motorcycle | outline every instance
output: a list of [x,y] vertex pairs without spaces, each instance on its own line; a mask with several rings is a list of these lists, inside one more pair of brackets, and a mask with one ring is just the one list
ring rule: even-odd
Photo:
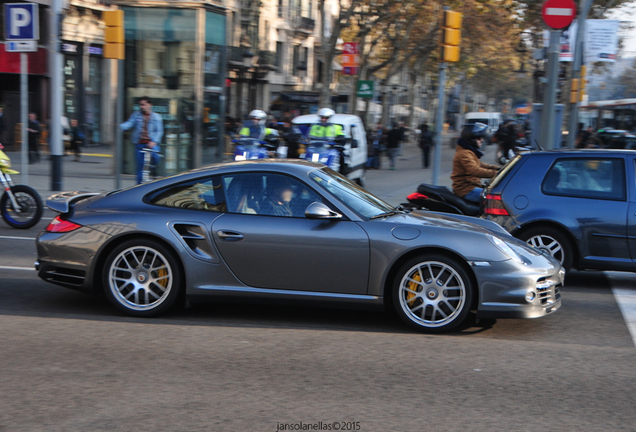
[[336,141],[314,139],[310,139],[305,151],[304,158],[305,160],[323,164],[336,171],[341,172],[341,163],[344,147],[343,143]]
[[43,213],[43,203],[41,197],[35,189],[25,185],[14,185],[10,176],[12,174],[18,174],[19,172],[11,169],[11,161],[4,151],[4,147],[0,143],[0,183],[4,191],[3,195],[0,199],[0,213],[5,222],[11,227],[19,229],[27,229],[37,224],[41,218]]
[[239,161],[269,158],[272,151],[275,151],[278,146],[278,138],[274,137],[267,139],[264,141],[254,138],[244,137],[233,140],[236,145],[234,155],[234,160]]
[[415,192],[407,196],[408,204],[403,204],[402,207],[420,210],[425,209],[427,210],[455,214],[471,216],[480,216],[480,206],[472,202],[468,201],[456,195],[446,187],[426,184],[420,184]]

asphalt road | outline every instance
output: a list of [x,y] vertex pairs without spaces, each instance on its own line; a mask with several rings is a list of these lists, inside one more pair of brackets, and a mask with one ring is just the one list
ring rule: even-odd
[[563,292],[563,307],[551,316],[536,320],[501,320],[478,323],[448,335],[432,336],[410,332],[390,313],[289,305],[201,303],[159,319],[132,319],[118,314],[103,297],[82,294],[40,281],[31,269],[35,256],[34,241],[11,237],[34,238],[45,222],[27,232],[10,229],[0,222],[0,431],[260,431],[301,430],[315,424],[323,430],[414,431],[636,430],[636,349],[611,288],[612,278],[620,277],[626,289],[636,278],[592,272],[570,274]]

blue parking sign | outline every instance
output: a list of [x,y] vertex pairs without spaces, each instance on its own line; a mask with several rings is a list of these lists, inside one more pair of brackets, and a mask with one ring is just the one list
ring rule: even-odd
[[39,40],[38,4],[30,3],[8,3],[4,5],[4,14],[5,20],[4,24],[5,34],[5,40],[11,41],[16,40]]

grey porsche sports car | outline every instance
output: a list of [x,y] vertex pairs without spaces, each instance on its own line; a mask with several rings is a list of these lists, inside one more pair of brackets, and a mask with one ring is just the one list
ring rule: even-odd
[[147,317],[162,314],[188,297],[202,295],[245,296],[357,303],[373,306],[392,306],[407,324],[422,331],[439,332],[455,328],[473,309],[479,316],[522,318],[543,317],[561,306],[560,291],[564,274],[558,261],[512,237],[496,224],[482,219],[396,209],[325,166],[302,161],[261,160],[214,165],[126,189],[102,194],[63,193],[48,198],[47,205],[59,214],[37,238],[37,269],[42,280],[81,290],[103,290],[114,306],[128,315]]

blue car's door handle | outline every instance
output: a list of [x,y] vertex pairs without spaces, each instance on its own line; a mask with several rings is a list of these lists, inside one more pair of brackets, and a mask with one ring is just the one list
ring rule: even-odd
[[217,230],[217,236],[218,236],[220,240],[231,241],[239,241],[245,238],[243,234],[238,232],[232,231],[219,230],[218,232]]

